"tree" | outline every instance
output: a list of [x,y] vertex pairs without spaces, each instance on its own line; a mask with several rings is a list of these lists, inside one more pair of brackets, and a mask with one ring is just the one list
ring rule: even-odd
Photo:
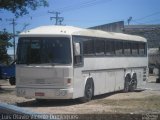
[[5,31],[0,31],[0,62],[4,64],[9,64],[9,63],[11,59],[9,55],[7,53],[7,48],[12,47],[13,46],[11,42],[10,41],[12,37],[12,35]]
[[36,10],[38,6],[39,7],[42,6],[47,7],[48,5],[48,4],[47,0],[0,0],[0,9],[4,9],[5,10],[10,11],[15,14],[16,17],[22,16],[27,14],[29,13],[27,9]]
[[[35,10],[39,7],[42,6],[47,7],[48,5],[48,4],[47,0],[0,0],[0,10],[6,10],[12,12],[17,18],[21,16],[25,15],[29,13],[28,10],[28,9]],[[10,59],[9,55],[7,53],[7,49],[8,47],[12,47],[13,45],[9,42],[13,35],[12,35],[9,33],[5,31],[0,31],[0,62],[5,63],[9,63]]]

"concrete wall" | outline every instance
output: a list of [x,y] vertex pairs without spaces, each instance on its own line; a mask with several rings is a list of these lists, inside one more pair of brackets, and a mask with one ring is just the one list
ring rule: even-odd
[[160,47],[160,25],[125,25],[124,28],[124,33],[128,34],[137,35],[144,37],[148,40],[148,47],[151,48],[156,48]]
[[117,32],[122,33],[124,28],[124,21],[119,21],[117,22],[111,23],[97,26],[91,27],[89,28],[92,29],[100,30],[112,32]]

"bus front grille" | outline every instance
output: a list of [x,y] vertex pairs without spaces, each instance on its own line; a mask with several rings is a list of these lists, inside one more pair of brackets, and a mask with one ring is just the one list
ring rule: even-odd
[[24,78],[20,80],[19,85],[43,85],[41,84],[46,85],[52,85],[56,86],[54,85],[59,86],[64,85],[63,79],[59,79],[55,78],[51,79],[41,79],[43,78],[39,79],[34,79]]

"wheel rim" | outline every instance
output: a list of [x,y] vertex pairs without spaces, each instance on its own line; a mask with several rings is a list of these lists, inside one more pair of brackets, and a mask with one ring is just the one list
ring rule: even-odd
[[132,80],[131,85],[133,88],[134,89],[138,88],[137,87],[137,79],[135,78],[137,78],[135,74]]
[[135,80],[133,80],[132,84],[130,85],[132,85],[135,90],[137,86],[137,81]]

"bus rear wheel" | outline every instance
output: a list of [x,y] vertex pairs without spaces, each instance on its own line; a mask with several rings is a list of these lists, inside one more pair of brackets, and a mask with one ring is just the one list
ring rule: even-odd
[[80,101],[83,102],[87,102],[91,100],[93,96],[94,92],[94,87],[93,80],[87,80],[85,87],[84,93],[84,97],[80,98]]
[[137,87],[137,76],[138,75],[134,74],[130,82],[129,89],[130,92],[134,92]]
[[125,93],[129,91],[129,85],[130,79],[130,75],[128,74],[125,78],[124,87],[123,92],[125,92]]

